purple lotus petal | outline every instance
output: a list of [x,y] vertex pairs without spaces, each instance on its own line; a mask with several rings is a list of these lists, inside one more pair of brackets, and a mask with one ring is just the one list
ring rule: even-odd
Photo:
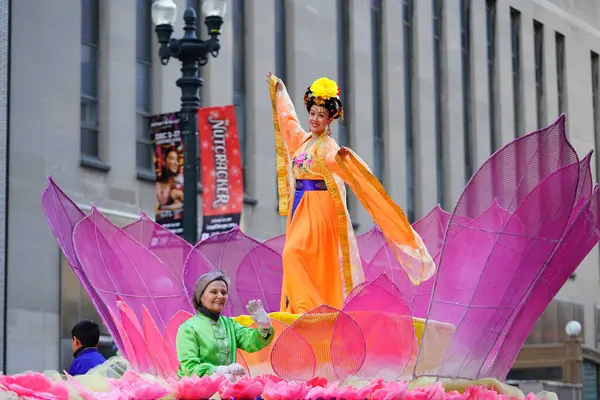
[[[377,225],[373,225],[372,228],[362,234],[356,236],[357,245],[358,247],[360,256],[363,260],[363,265],[369,265],[373,259],[384,247],[389,246],[382,232]],[[367,280],[375,279],[379,274],[372,272],[373,276],[370,278],[366,277]]]
[[286,236],[287,235],[283,234],[272,238],[265,241],[264,244],[275,251],[281,255],[285,246]]
[[183,273],[183,283],[188,301],[192,304],[196,282],[200,276],[215,268],[205,257],[198,248],[200,244],[199,242],[188,254],[188,257],[184,260]]
[[90,283],[88,277],[84,274],[74,248],[73,241],[73,234],[76,224],[86,216],[75,204],[56,184],[50,176],[47,185],[42,194],[42,204],[43,210],[49,225],[61,249],[74,273],[77,277],[97,311],[120,351],[124,351],[122,340],[115,324],[105,305]]
[[510,326],[505,329],[506,337],[498,344],[498,354],[491,354],[488,368],[481,373],[499,377],[505,377],[529,334],[533,325],[556,295],[560,289],[595,245],[600,241],[600,191],[597,185],[593,191],[591,196],[581,209],[553,254],[541,276],[536,282]]
[[580,166],[579,179],[574,205],[569,222],[569,224],[579,215],[579,211],[584,204],[588,201],[592,193],[593,185],[591,167],[591,157],[594,151],[590,151],[579,163]]
[[183,279],[183,270],[184,262],[193,246],[179,236],[174,234],[167,229],[156,223],[144,213],[142,213],[140,219],[122,228],[124,232],[133,238],[157,256],[169,271],[178,279]]
[[91,214],[77,224],[73,234],[75,249],[83,270],[93,288],[99,295],[104,303],[118,315],[117,298],[122,298],[136,313],[139,320],[142,316],[142,308],[144,304],[162,333],[170,319],[178,310],[190,310],[191,308],[182,283],[154,254],[103,216],[97,209],[93,208]]
[[451,214],[445,211],[438,205],[433,209],[424,217],[413,224],[413,228],[421,237],[431,255],[436,263],[437,263],[447,227]]
[[[561,117],[549,127],[517,139],[501,149],[485,162],[468,183],[450,219],[434,285],[434,292],[421,347],[435,345],[435,329],[429,326],[429,321],[449,322],[457,328],[440,366],[431,370],[415,367],[415,371],[444,377],[473,379],[478,376],[488,351],[492,350],[495,340],[536,277],[561,237],[571,213],[579,178],[578,156],[565,138],[565,117]],[[419,354],[418,364],[426,362]]]
[[[453,349],[455,358],[463,358],[458,369],[459,376],[481,377],[480,373],[483,363],[522,300],[537,279],[562,236],[571,213],[570,208],[565,206],[571,201],[576,190],[579,172],[579,165],[575,163],[546,178],[532,193],[525,198],[509,223],[517,219],[521,225],[522,236],[506,236],[509,232],[514,234],[517,229],[506,229],[491,253],[479,281],[469,308],[456,333],[453,344],[463,340],[465,344],[470,340],[470,349],[461,355],[459,346],[449,349],[448,355]],[[564,189],[556,193],[556,187]],[[479,332],[474,326],[480,327]]]

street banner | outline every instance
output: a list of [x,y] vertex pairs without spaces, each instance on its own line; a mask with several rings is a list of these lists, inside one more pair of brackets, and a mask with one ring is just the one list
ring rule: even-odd
[[243,181],[240,148],[234,106],[201,108],[199,112],[199,133],[201,168],[203,191],[203,223],[201,239],[205,239],[216,234],[228,231],[240,224],[241,215],[243,204]]
[[150,133],[153,146],[154,163],[156,175],[156,195],[155,222],[179,236],[183,235],[183,220],[184,216],[183,199],[183,189],[184,185],[183,168],[184,158],[179,113],[175,112],[150,116]]

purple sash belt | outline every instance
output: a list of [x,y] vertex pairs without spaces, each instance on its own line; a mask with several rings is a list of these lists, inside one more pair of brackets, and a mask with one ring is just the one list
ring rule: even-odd
[[321,180],[296,180],[296,190],[299,191],[310,191],[327,190],[326,186],[325,181]]

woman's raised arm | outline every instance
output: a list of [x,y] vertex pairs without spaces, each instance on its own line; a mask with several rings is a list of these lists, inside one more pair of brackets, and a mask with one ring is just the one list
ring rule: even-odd
[[288,154],[292,156],[299,146],[307,140],[310,134],[304,131],[301,126],[296,113],[295,108],[290,98],[284,83],[274,75],[270,73],[266,75],[270,88],[270,93],[273,110],[273,116],[274,120],[276,137],[281,135],[287,149]]

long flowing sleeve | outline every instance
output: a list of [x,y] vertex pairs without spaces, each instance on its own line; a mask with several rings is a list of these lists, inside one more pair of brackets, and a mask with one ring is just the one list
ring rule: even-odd
[[433,276],[435,272],[436,266],[423,241],[410,224],[402,209],[392,200],[376,177],[372,174],[367,165],[360,157],[350,150],[348,155],[342,159],[337,153],[338,146],[330,146],[331,148],[325,150],[325,164],[329,170],[344,180],[350,187],[365,208],[379,227],[395,254],[398,260],[407,273],[413,284],[417,285]]
[[194,327],[189,325],[182,324],[177,332],[176,343],[177,354],[180,365],[178,373],[180,377],[187,376],[197,376],[201,377],[205,375],[211,375],[216,367],[216,366],[210,363],[203,361],[201,357],[201,353],[200,344]]
[[311,135],[303,130],[299,121],[293,104],[289,96],[284,82],[275,76],[271,76],[270,85],[270,91],[273,108],[274,124],[279,126],[279,130],[287,150],[289,156],[291,157],[302,143],[304,143]]
[[236,339],[237,347],[246,352],[251,353],[259,351],[270,344],[273,340],[275,335],[274,329],[272,327],[265,335],[258,329],[243,326],[232,320],[232,326]]
[[303,143],[309,138],[310,134],[304,131],[301,127],[293,104],[290,98],[284,83],[278,78],[272,75],[269,82],[275,134],[276,148],[276,159],[278,183],[279,203],[279,211],[281,216],[287,216],[290,191],[290,159],[298,148]]

